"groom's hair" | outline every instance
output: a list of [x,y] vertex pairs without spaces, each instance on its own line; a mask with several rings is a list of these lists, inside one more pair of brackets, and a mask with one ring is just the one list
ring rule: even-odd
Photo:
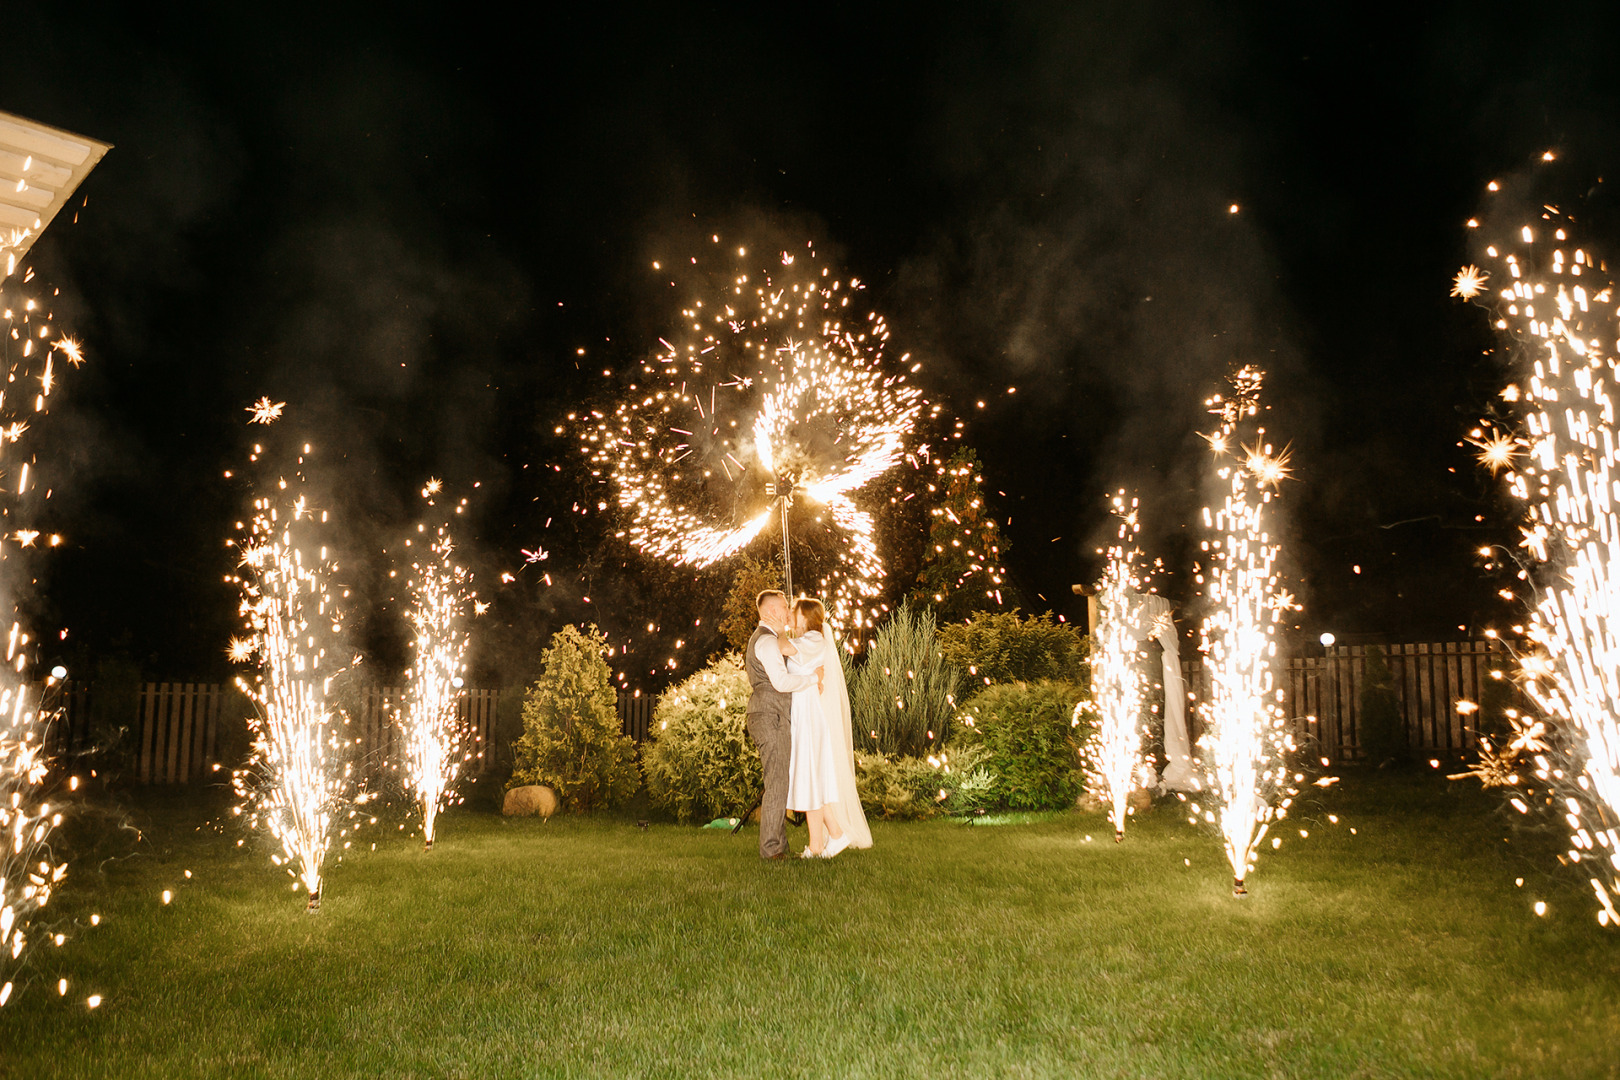
[[758,610],[762,610],[766,602],[772,598],[779,598],[786,602],[786,595],[780,590],[769,589],[759,593],[756,599],[756,606]]

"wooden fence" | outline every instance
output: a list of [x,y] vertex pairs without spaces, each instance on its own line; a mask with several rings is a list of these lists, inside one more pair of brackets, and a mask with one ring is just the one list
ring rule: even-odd
[[[222,704],[229,690],[221,684],[189,683],[146,683],[141,688],[138,701],[139,736],[137,776],[142,784],[184,784],[215,774],[215,764],[229,770],[241,762],[217,760]],[[368,687],[360,692],[358,715],[351,720],[357,758],[362,774],[373,780],[399,765],[404,752],[403,739],[392,717],[402,698],[402,690],[391,687]],[[464,772],[474,774],[487,772],[492,764],[489,750],[495,719],[497,691],[484,689],[464,689],[458,702],[459,716],[469,733],[468,751],[474,756]],[[227,723],[240,719],[235,715],[224,718]]]
[[[214,773],[216,764],[228,770],[241,762],[217,760],[222,704],[230,690],[220,684],[176,683],[149,683],[142,686],[139,698],[139,781],[148,784],[179,784],[193,782]],[[370,686],[359,692],[350,726],[357,767],[364,778],[374,780],[400,768],[405,753],[404,738],[394,718],[403,701],[403,688]],[[499,692],[494,689],[466,689],[460,692],[459,718],[469,731],[468,749],[474,757],[463,770],[464,774],[485,774],[497,768],[495,730]],[[617,694],[617,709],[623,733],[640,743],[649,736],[655,699],[638,691]],[[78,727],[88,731],[87,691],[76,688]],[[227,709],[226,723],[238,720],[232,709]]]
[[138,769],[139,782],[161,784],[188,783],[214,771],[220,708],[225,689],[218,683],[145,683],[139,692],[138,706],[141,728]]
[[638,690],[633,692],[620,691],[617,695],[617,708],[623,734],[629,736],[638,744],[644,742],[648,738],[655,704],[655,698]]
[[[404,704],[404,689],[396,687],[368,687],[362,692],[355,722],[362,774],[373,779],[390,770],[397,770],[404,762],[406,748],[403,734],[394,717]],[[464,766],[462,775],[479,775],[489,771],[494,765],[492,750],[498,691],[467,688],[460,691],[458,702],[458,721],[469,734],[465,750],[473,756]]]
[[[1475,640],[1458,642],[1394,644],[1383,646],[1411,747],[1443,757],[1455,757],[1475,748],[1468,718],[1457,710],[1458,701],[1479,702],[1491,670],[1509,671],[1509,655],[1500,640]],[[1358,727],[1360,694],[1365,671],[1367,646],[1330,646],[1322,656],[1289,658],[1281,671],[1284,705],[1298,737],[1310,739],[1331,761],[1354,760],[1361,755]],[[1182,664],[1190,698],[1189,723],[1196,725],[1196,703],[1207,697],[1207,678],[1199,659]]]

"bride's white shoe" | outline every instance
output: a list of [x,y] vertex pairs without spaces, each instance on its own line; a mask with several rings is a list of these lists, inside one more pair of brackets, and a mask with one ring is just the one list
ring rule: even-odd
[[847,832],[837,838],[829,839],[820,857],[830,859],[849,846],[850,840]]
[[811,850],[809,847],[804,848],[801,852],[799,857],[807,859],[823,857],[825,855],[819,855]]

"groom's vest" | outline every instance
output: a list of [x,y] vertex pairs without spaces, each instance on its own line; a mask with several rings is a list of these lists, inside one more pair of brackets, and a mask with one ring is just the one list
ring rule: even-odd
[[747,710],[749,715],[758,714],[776,715],[785,721],[790,717],[792,696],[778,691],[772,686],[769,675],[756,654],[756,647],[761,638],[773,637],[765,627],[759,626],[749,640],[744,656],[744,666],[749,678],[751,689]]

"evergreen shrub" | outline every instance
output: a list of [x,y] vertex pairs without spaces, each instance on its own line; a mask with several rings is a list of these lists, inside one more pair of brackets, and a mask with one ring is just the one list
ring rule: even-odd
[[981,612],[965,623],[946,624],[938,630],[939,646],[944,658],[967,674],[969,688],[1012,682],[1066,681],[1084,687],[1090,687],[1089,640],[1071,625],[1057,622],[1051,613],[1021,617],[1016,610],[1007,612]]
[[894,756],[920,757],[934,752],[947,741],[963,680],[961,671],[945,660],[937,641],[935,616],[926,609],[916,611],[904,603],[880,628],[850,682],[850,692],[854,739],[857,749]]
[[856,752],[856,782],[863,809],[869,817],[897,820],[915,820],[934,816],[942,811],[940,770],[924,758]]
[[709,666],[663,692],[655,705],[650,741],[643,751],[643,767],[651,803],[675,815],[681,823],[702,822],[747,811],[762,789],[762,772],[759,755],[746,727],[746,710],[750,692],[749,679],[737,653],[715,659]]
[[553,635],[551,647],[542,653],[543,673],[525,696],[522,714],[524,731],[514,747],[514,769],[508,788],[539,783],[553,788],[563,806],[578,812],[617,806],[629,800],[641,786],[634,742],[622,732],[610,670],[604,658],[609,649],[605,637],[593,625],[585,633],[570,625]]
[[1030,683],[1016,682],[991,685],[973,696],[962,708],[955,744],[963,749],[974,748],[982,754],[982,766],[995,778],[986,797],[993,806],[1022,810],[1071,808],[1084,788],[1079,751],[1089,734],[1084,717],[1075,718],[1075,706],[1086,694],[1073,683],[1054,681]]

